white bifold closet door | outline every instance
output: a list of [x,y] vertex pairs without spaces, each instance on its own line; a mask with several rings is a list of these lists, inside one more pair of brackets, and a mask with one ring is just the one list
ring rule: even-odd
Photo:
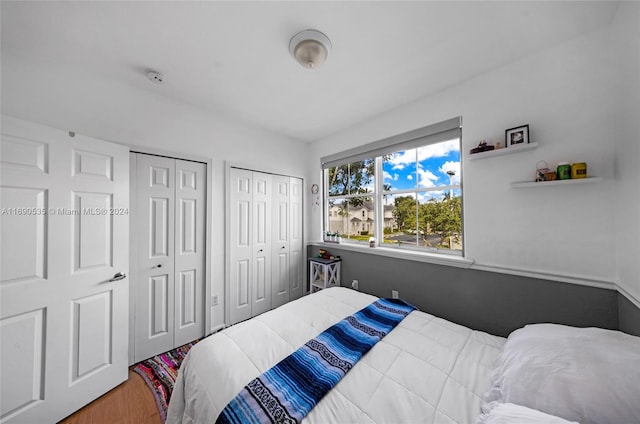
[[271,309],[271,257],[272,175],[235,168],[231,168],[229,187],[230,192],[231,212],[229,216],[230,249],[229,253],[230,263],[229,271],[231,284],[229,294],[231,308],[230,313],[231,323],[236,323]]
[[229,209],[228,224],[229,244],[228,261],[229,325],[252,317],[285,303],[302,295],[303,272],[302,239],[302,179],[237,168],[230,168],[229,179]]
[[131,161],[135,161],[135,215],[132,233],[135,238],[136,247],[133,295],[135,299],[134,306],[134,363],[182,345],[204,335],[205,233],[206,164],[144,154],[132,153]]
[[272,300],[271,307],[275,308],[300,297],[302,293],[302,221],[302,180],[297,178],[282,176],[274,176],[273,183],[274,190],[273,209],[273,233]]
[[306,273],[304,268],[303,239],[303,224],[302,220],[303,214],[303,179],[290,177],[290,197],[289,201],[290,217],[289,223],[290,233],[290,240],[289,244],[290,250],[290,286],[289,301],[300,298],[303,293],[303,286]]
[[127,277],[129,264],[129,156],[127,147],[3,116],[0,149],[1,264],[0,269],[0,350],[1,364],[0,423],[55,423],[111,389],[127,379],[129,290]]

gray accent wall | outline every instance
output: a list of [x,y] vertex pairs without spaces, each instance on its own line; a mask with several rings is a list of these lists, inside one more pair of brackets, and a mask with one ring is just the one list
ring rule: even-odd
[[[610,329],[619,329],[622,325],[618,316],[619,304],[623,305],[625,332],[640,332],[640,312],[630,301],[628,305],[619,299],[619,293],[614,290],[512,275],[452,267],[345,250],[336,245],[327,248],[332,254],[342,256],[342,285],[349,288],[353,279],[359,280],[359,291],[382,297],[391,297],[391,290],[398,290],[400,297],[425,312],[471,328],[506,337],[512,331],[526,324],[548,322],[583,327],[592,326]],[[307,249],[307,258],[316,257],[319,247],[310,244]]]
[[638,336],[640,336],[640,308],[636,307],[632,302],[623,295],[619,293],[618,300],[619,330]]

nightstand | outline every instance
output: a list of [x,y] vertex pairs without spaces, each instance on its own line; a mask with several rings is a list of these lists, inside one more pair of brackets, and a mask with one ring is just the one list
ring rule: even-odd
[[317,257],[309,259],[310,287],[312,293],[329,287],[340,286],[341,280],[341,259],[326,259]]

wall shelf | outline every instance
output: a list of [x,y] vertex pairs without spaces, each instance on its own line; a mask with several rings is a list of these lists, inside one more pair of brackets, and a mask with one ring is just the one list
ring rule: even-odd
[[469,154],[468,158],[471,160],[485,159],[487,158],[501,156],[509,154],[522,152],[535,149],[539,146],[537,142],[532,143],[524,144],[520,146],[515,146],[509,147],[483,152],[473,154]]
[[529,181],[517,182],[512,182],[511,185],[512,188],[521,188],[544,187],[557,186],[562,185],[579,184],[592,183],[604,180],[602,177],[588,177],[586,178],[575,179],[561,180],[550,181],[536,182]]

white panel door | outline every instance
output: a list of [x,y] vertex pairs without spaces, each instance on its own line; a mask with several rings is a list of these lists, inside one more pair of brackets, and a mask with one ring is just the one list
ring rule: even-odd
[[175,172],[175,159],[141,154],[136,154],[136,217],[133,229],[136,236],[136,278],[133,282],[135,295],[135,362],[172,349],[174,345],[174,301],[175,297],[174,244]]
[[175,241],[174,254],[175,262],[174,269],[175,274],[174,278],[175,284],[174,294],[175,304],[175,335],[174,346],[180,346],[192,341],[204,335],[204,306],[205,262],[205,240],[206,164],[181,160],[176,160],[176,193],[175,197],[176,207]]
[[253,191],[252,202],[252,225],[251,230],[252,250],[251,286],[252,317],[271,309],[271,256],[272,252],[271,239],[271,222],[272,212],[271,207],[272,175],[253,171],[252,176]]
[[253,222],[252,217],[253,183],[253,172],[242,169],[230,168],[230,180],[228,184],[230,205],[229,210],[229,279],[229,305],[230,323],[236,323],[252,317],[252,303],[251,299],[252,277],[251,272],[253,256],[253,243],[252,236]]
[[274,188],[272,202],[273,206],[272,249],[272,298],[271,307],[275,308],[289,302],[290,280],[290,254],[289,250],[290,244],[290,207],[289,203],[290,195],[290,177],[273,175],[273,186]]
[[235,168],[231,168],[229,186],[229,237],[230,241],[229,264],[229,307],[231,324],[250,318],[271,309],[272,285],[271,263],[272,241],[272,176],[268,174]]
[[303,286],[305,274],[303,268],[303,238],[302,234],[303,228],[302,224],[303,210],[303,182],[301,178],[290,177],[289,219],[289,226],[290,242],[289,246],[290,264],[290,286],[289,301],[300,298],[303,293]]
[[3,423],[24,422],[57,422],[127,379],[128,323],[128,229],[129,185],[128,148],[78,135],[72,137],[66,132],[3,116],[0,149],[0,203],[1,251],[0,286],[1,390],[0,419]]
[[145,154],[132,154],[136,172],[135,189],[136,214],[135,218],[136,250],[136,268],[134,286],[135,310],[134,363],[194,340],[204,335],[205,248],[206,180],[206,164]]

